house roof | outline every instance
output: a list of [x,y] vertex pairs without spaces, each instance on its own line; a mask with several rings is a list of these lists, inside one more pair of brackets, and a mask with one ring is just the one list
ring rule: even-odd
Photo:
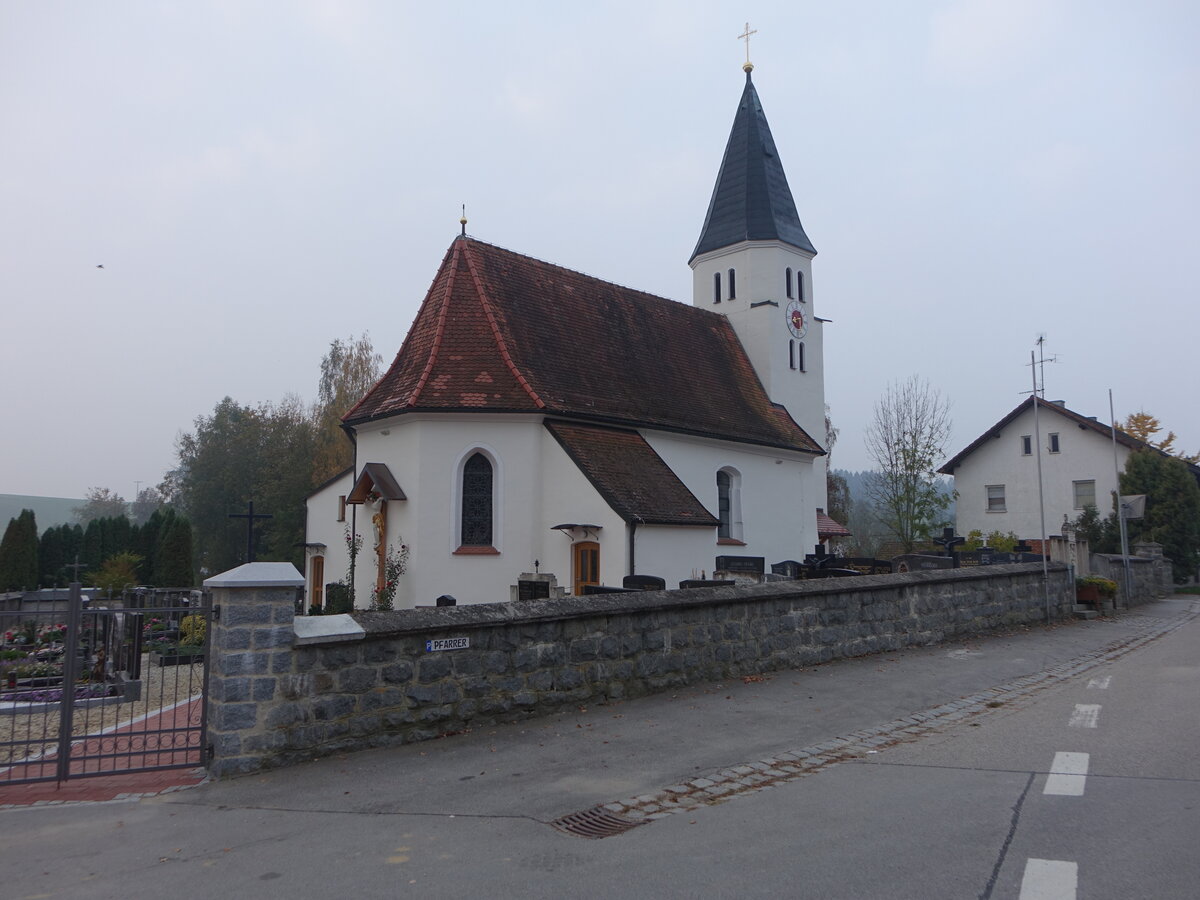
[[[1059,401],[1049,401],[1041,400],[1039,404],[1040,410],[1058,415],[1069,420],[1085,430],[1092,431],[1111,441],[1115,429],[1116,442],[1132,450],[1153,450],[1168,456],[1170,455],[1130,435],[1118,428],[1114,429],[1108,425],[1069,409]],[[943,465],[938,471],[942,474],[953,475],[956,468],[970,455],[989,440],[999,437],[1001,431],[1021,414],[1031,409],[1033,405],[1033,396],[1026,399],[959,453]],[[1188,464],[1194,475],[1200,476],[1200,467]]]
[[656,525],[688,525],[716,527],[719,523],[637,431],[546,419],[545,426],[614,511],[629,523]]
[[735,117],[701,234],[690,261],[702,254],[747,240],[779,240],[813,254],[817,252],[802,227],[786,176],[759,98],[748,70],[746,83]]
[[539,412],[565,418],[633,428],[646,427],[814,453],[824,452],[780,406],[771,402],[726,316],[623,287],[464,236],[453,241],[409,332],[389,371],[343,419],[349,425],[415,411]]
[[852,536],[852,532],[847,528],[826,514],[818,510],[816,515],[818,530],[818,537],[822,540],[829,537],[839,537]]

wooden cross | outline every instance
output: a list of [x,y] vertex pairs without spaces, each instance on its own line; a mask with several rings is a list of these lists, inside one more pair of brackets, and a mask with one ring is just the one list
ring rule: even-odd
[[247,544],[246,563],[254,562],[253,533],[254,523],[256,519],[270,519],[274,516],[270,514],[255,514],[254,509],[254,502],[250,500],[248,506],[248,513],[244,514],[228,514],[229,518],[247,518]]
[[757,33],[757,30],[751,30],[748,21],[745,25],[745,29],[744,33],[738,36],[738,39],[744,39],[746,44],[746,64],[750,65],[749,42],[750,36]]

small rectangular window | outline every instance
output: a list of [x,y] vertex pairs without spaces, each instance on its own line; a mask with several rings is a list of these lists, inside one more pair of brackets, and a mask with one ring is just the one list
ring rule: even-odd
[[1056,453],[1060,452],[1059,433],[1049,433],[1049,453]]
[[793,272],[791,268],[787,266],[785,278],[786,292],[786,296],[789,300],[793,298]]
[[803,303],[805,299],[804,279],[803,272],[798,270],[796,273],[797,287],[797,299]]
[[987,512],[1006,512],[1005,493],[1005,485],[986,485],[987,499]]
[[796,340],[789,340],[789,358],[790,368],[794,370],[797,369],[796,348]]
[[731,267],[728,271],[728,299],[732,300],[736,298],[736,285],[735,270]]
[[721,276],[719,272],[714,273],[714,303],[721,303]]
[[339,495],[338,500],[338,505],[337,522],[344,522],[346,519],[346,495]]
[[806,371],[805,366],[805,345],[801,342],[797,342],[797,369],[802,372]]
[[1028,435],[1024,435],[1021,437],[1022,447],[1022,455],[1032,455],[1032,436]]
[[1074,508],[1081,510],[1088,506],[1096,506],[1096,489],[1094,480],[1073,481]]

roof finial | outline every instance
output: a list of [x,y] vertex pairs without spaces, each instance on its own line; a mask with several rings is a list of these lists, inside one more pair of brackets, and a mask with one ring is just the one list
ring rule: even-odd
[[744,39],[746,44],[746,61],[743,66],[744,71],[749,75],[754,67],[750,60],[749,43],[750,36],[757,33],[757,30],[751,30],[749,22],[745,23],[745,32],[737,37],[740,39]]
[[462,215],[460,219],[461,235],[465,237],[466,235],[466,231],[467,219],[465,213],[465,202],[462,206]]

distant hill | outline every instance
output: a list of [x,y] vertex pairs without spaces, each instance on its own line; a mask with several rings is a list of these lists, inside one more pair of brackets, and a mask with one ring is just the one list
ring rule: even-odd
[[0,494],[0,534],[10,520],[18,516],[23,509],[33,510],[39,535],[50,527],[65,524],[73,524],[77,522],[73,509],[84,505],[86,501],[82,499],[29,496],[22,495]]

